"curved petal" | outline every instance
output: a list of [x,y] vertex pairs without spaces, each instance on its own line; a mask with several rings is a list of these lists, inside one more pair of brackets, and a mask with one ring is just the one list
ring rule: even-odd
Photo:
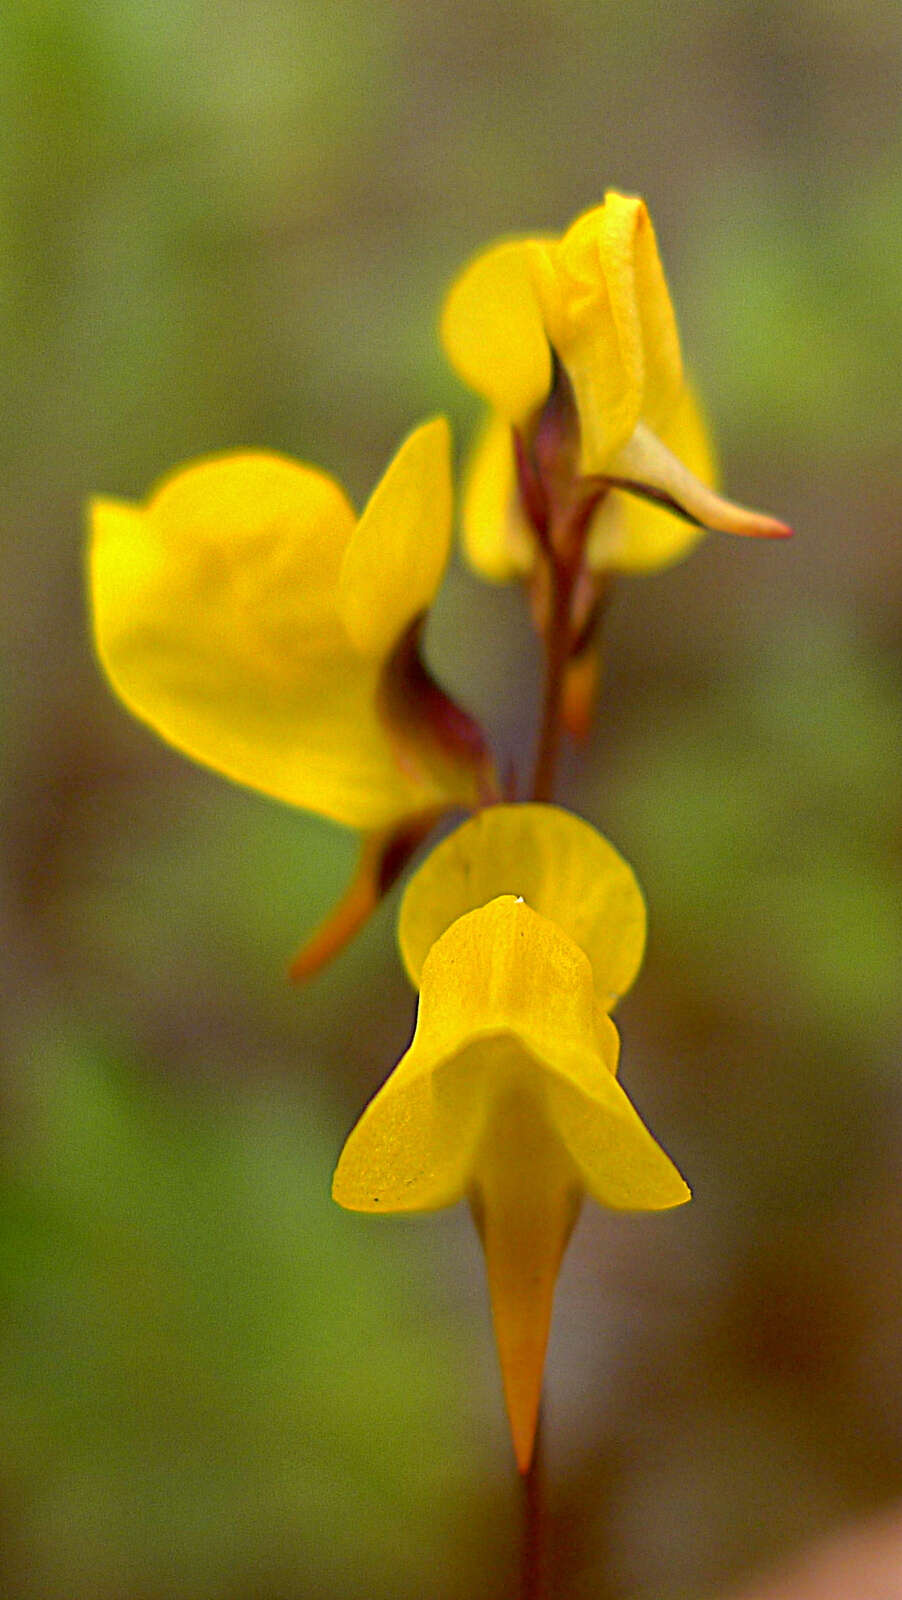
[[683,386],[678,334],[649,216],[643,201],[610,192],[602,205],[582,215],[564,235],[554,254],[556,282],[545,292],[543,303],[548,334],[571,379],[580,420],[582,466],[587,475],[602,472],[611,455],[629,439],[641,415],[656,421],[670,413]]
[[631,324],[635,312],[639,325],[643,370],[642,415],[654,429],[671,415],[684,387],[680,341],[670,295],[658,252],[654,229],[644,200],[609,191],[605,200],[604,258],[605,268],[620,327]]
[[450,549],[452,521],[452,495],[449,428],[445,418],[439,417],[421,425],[404,441],[373,493],[345,549],[339,577],[338,600],[341,617],[357,650],[377,658],[387,656],[414,618],[429,609],[441,582]]
[[[652,1137],[617,1082],[613,1069],[603,1074],[593,1071],[587,1058],[573,1056],[568,1061],[568,1069],[549,1078],[547,1085],[548,1115],[579,1174],[582,1186],[598,1203],[615,1210],[666,1210],[689,1200],[692,1194],[671,1160]],[[598,1017],[598,1046],[605,1055],[619,1046],[615,1026],[609,1017]]]
[[522,513],[517,490],[511,424],[497,412],[491,412],[477,437],[468,462],[462,497],[461,520],[464,553],[470,566],[486,581],[502,582],[531,573],[535,560],[535,539]]
[[517,240],[500,243],[476,257],[463,271],[450,290],[442,312],[440,331],[446,354],[460,376],[511,423],[523,423],[548,394],[552,375],[551,355],[535,278],[549,247],[545,240]]
[[470,1092],[480,1081],[485,1056],[461,1049],[458,1056],[461,1071],[436,1082],[431,1071],[433,1062],[421,1048],[415,1053],[412,1045],[352,1130],[344,1146],[333,1179],[332,1198],[348,1210],[387,1213],[436,1210],[454,1204],[465,1196],[484,1123],[485,1107],[478,1095]]
[[336,592],[341,561],[354,525],[354,513],[342,490],[326,474],[274,454],[242,453],[201,461],[173,474],[142,507],[102,499],[91,504],[91,585],[96,649],[111,682],[127,707],[186,755],[253,789],[353,826],[377,827],[438,802],[432,782],[400,771],[376,711],[378,665],[356,653],[336,611]]
[[[669,510],[619,490],[613,490],[605,499],[593,522],[587,545],[587,559],[593,571],[611,568],[622,571],[641,572],[664,568],[680,560],[692,550],[704,535],[705,529],[681,518]],[[663,443],[701,483],[711,485],[716,478],[712,447],[696,397],[687,385],[661,434]]]
[[586,956],[557,926],[510,895],[459,918],[436,943],[424,964],[417,1029],[409,1051],[365,1112],[346,1143],[335,1174],[333,1194],[338,1203],[355,1210],[408,1211],[446,1205],[461,1197],[470,1183],[486,1184],[483,1152],[495,1118],[512,1094],[535,1105],[551,1140],[559,1140],[592,1192],[617,1208],[657,1209],[681,1203],[689,1194],[679,1174],[645,1128],[600,1051],[611,1039],[597,1025],[592,970]]
[[502,895],[520,895],[529,907],[557,925],[589,957],[598,1001],[607,1009],[631,986],[643,958],[646,922],[644,899],[631,869],[610,843],[586,822],[563,809],[550,805],[528,803],[488,807],[460,827],[438,845],[408,883],[400,910],[399,940],[404,963],[413,984],[418,987],[427,955],[437,940],[460,916]]
[[787,538],[793,530],[777,519],[726,500],[701,481],[665,443],[641,421],[627,442],[609,461],[606,472],[615,487],[662,501],[706,529],[757,538]]
[[600,472],[613,452],[631,435],[641,412],[642,370],[638,325],[620,329],[602,259],[603,207],[598,207],[579,219],[562,239],[553,256],[554,271],[543,274],[541,285],[544,318],[550,340],[570,379],[579,418],[582,471],[586,473]]

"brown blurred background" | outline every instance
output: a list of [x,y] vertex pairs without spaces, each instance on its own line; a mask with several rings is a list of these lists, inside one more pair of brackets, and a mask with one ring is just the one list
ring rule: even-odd
[[[512,1592],[518,1510],[477,1244],[464,1212],[395,1223],[343,1215],[329,1201],[330,1172],[347,1129],[406,1044],[414,1006],[393,945],[397,893],[350,952],[305,992],[284,984],[284,963],[336,894],[354,855],[351,837],[195,771],[126,716],[100,681],[85,634],[82,505],[90,492],[142,495],[160,472],[196,454],[241,444],[280,448],[333,470],[360,503],[406,429],[444,407],[465,439],[477,409],[443,364],[434,333],[440,297],[462,259],[501,232],[558,229],[612,185],[645,195],[655,220],[688,356],[711,419],[731,495],[785,515],[799,530],[790,547],[710,538],[673,573],[621,582],[610,619],[605,690],[592,751],[570,761],[560,794],[612,837],[637,868],[651,907],[648,963],[621,1015],[624,1082],[695,1188],[693,1206],[668,1216],[625,1220],[586,1210],[562,1277],[548,1371],[547,1424],[554,1593],[562,1600],[708,1600],[805,1544],[902,1498],[902,833],[902,570],[897,463],[902,295],[902,22],[896,0],[450,3],[276,0],[17,0],[0,17],[4,834],[5,838],[0,1589],[13,1600],[460,1600]],[[505,755],[528,751],[536,655],[519,596],[452,573],[428,640],[439,674],[485,718]]]

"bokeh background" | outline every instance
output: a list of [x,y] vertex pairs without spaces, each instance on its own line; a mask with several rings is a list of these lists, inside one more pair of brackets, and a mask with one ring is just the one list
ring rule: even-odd
[[[465,440],[476,406],[444,366],[434,333],[440,297],[462,259],[501,232],[558,228],[612,185],[645,194],[655,219],[690,362],[711,417],[731,494],[785,515],[799,530],[790,547],[710,538],[673,573],[621,582],[610,619],[605,689],[592,751],[569,760],[561,790],[633,860],[651,904],[645,973],[621,1011],[626,1086],[695,1187],[694,1205],[667,1217],[583,1216],[562,1276],[546,1385],[551,1556],[560,1600],[705,1600],[902,1496],[902,686],[902,566],[897,463],[902,296],[902,24],[896,0],[659,1],[326,0],[16,0],[0,16],[0,321],[2,365],[4,999],[0,1504],[0,1590],[13,1600],[446,1600],[514,1592],[518,1509],[478,1249],[464,1211],[399,1223],[347,1216],[329,1202],[330,1173],[347,1129],[407,1043],[414,1006],[393,945],[397,892],[337,965],[301,993],[284,983],[285,963],[337,894],[355,854],[350,836],[194,770],[126,716],[101,682],[86,639],[82,507],[90,492],[140,495],[170,465],[223,446],[268,445],[327,466],[361,503],[400,438],[419,417],[446,408]],[[452,573],[428,638],[434,667],[520,761],[531,746],[535,650],[519,597]]]

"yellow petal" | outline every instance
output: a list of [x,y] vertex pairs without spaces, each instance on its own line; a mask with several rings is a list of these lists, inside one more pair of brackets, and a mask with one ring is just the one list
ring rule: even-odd
[[499,1101],[522,1089],[542,1111],[550,1138],[559,1138],[589,1191],[618,1209],[661,1209],[689,1198],[682,1179],[646,1129],[617,1081],[606,1056],[616,1064],[616,1029],[602,1023],[596,1008],[592,971],[586,956],[561,929],[517,899],[507,895],[459,918],[434,945],[425,963],[416,1032],[410,1048],[353,1130],[341,1155],[333,1185],[333,1197],[348,1209],[386,1212],[430,1209],[453,1203],[475,1182],[478,1152]]
[[604,204],[606,268],[620,328],[631,325],[634,305],[639,324],[643,364],[642,416],[656,430],[671,414],[684,386],[679,337],[668,287],[661,263],[654,229],[644,201],[609,191]]
[[655,422],[671,413],[683,385],[677,329],[650,219],[643,201],[609,192],[603,205],[581,216],[567,231],[554,254],[555,277],[543,277],[543,313],[550,340],[563,362],[573,386],[580,421],[582,468],[587,475],[602,472],[611,455],[629,439],[642,415]]
[[390,1213],[434,1210],[457,1203],[467,1192],[487,1110],[483,1089],[487,1067],[492,1067],[484,1046],[453,1043],[423,1020],[422,1005],[414,1042],[357,1122],[344,1145],[333,1179],[332,1197],[338,1204],[352,1211]]
[[429,608],[438,589],[447,562],[452,528],[452,498],[449,427],[441,416],[418,427],[401,446],[370,499],[348,543],[341,564],[338,597],[342,619],[357,650],[377,658],[388,654],[413,620]]
[[354,526],[354,513],[341,489],[325,473],[272,454],[243,453],[198,462],[172,475],[142,507],[101,499],[91,505],[91,587],[97,652],[112,684],[129,709],[190,757],[256,790],[353,826],[377,827],[440,802],[434,783],[400,771],[375,708],[379,666],[356,653],[338,615],[336,597],[340,565]]
[[[670,1159],[651,1136],[618,1083],[614,1069],[601,1073],[588,1053],[573,1053],[559,1071],[547,1079],[547,1115],[577,1169],[583,1189],[602,1205],[615,1210],[666,1210],[690,1200],[690,1190]],[[616,1066],[616,1029],[610,1017],[596,1016],[599,1061],[612,1050]]]
[[447,356],[461,377],[511,423],[522,424],[547,397],[551,383],[551,355],[534,278],[547,252],[547,240],[518,240],[497,244],[474,259],[464,270],[450,290],[443,309],[440,331]]
[[[662,507],[621,491],[613,490],[605,498],[593,522],[587,545],[587,559],[592,570],[601,571],[610,568],[623,571],[643,572],[667,567],[688,554],[704,535],[705,529],[691,523]],[[716,477],[712,448],[698,402],[687,385],[661,434],[662,442],[702,484],[711,485]]]
[[469,565],[486,581],[503,582],[531,572],[536,560],[536,540],[522,513],[518,493],[510,422],[497,412],[491,412],[477,437],[468,462],[463,491],[461,515],[464,552]]
[[438,938],[459,916],[504,894],[522,896],[529,906],[558,925],[586,954],[592,966],[598,999],[607,1008],[630,987],[640,966],[644,947],[646,919],[643,897],[630,867],[609,843],[585,821],[560,808],[532,803],[489,807],[468,821],[438,845],[411,879],[403,897],[399,922],[399,943],[410,980],[418,987],[425,959]]

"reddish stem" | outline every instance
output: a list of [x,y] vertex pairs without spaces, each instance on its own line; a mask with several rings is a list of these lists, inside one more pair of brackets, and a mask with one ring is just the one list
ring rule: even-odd
[[544,652],[545,666],[541,720],[532,784],[532,798],[537,801],[551,801],[553,794],[554,782],[563,732],[562,703],[567,667],[572,647],[570,612],[575,573],[552,556],[549,560],[549,611],[544,636]]
[[523,1499],[523,1525],[521,1579],[521,1600],[546,1600],[546,1532],[544,1467],[542,1458],[541,1419],[540,1414],[531,1463],[522,1479]]

